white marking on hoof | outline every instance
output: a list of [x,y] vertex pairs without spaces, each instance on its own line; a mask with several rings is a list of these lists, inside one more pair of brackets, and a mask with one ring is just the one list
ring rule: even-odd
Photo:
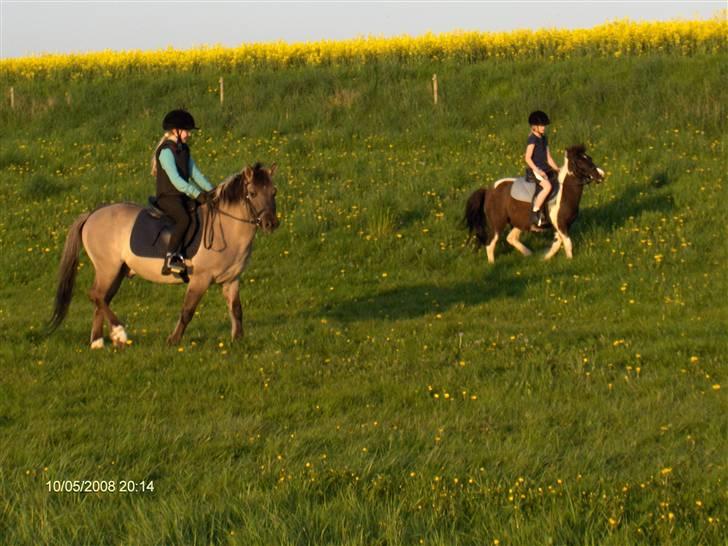
[[597,168],[598,173],[599,171],[600,176],[604,177],[605,175],[605,170],[604,172],[601,168]]
[[110,335],[114,345],[123,346],[127,344],[128,338],[127,334],[123,326],[120,324],[112,328]]
[[104,340],[103,338],[99,338],[91,342],[91,348],[92,350],[99,349],[103,349],[104,345]]

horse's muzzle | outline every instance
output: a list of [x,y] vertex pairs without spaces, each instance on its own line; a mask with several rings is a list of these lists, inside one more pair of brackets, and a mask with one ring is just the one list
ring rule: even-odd
[[260,225],[262,229],[268,233],[271,233],[277,229],[280,225],[279,221],[275,215],[269,214],[264,214],[260,219]]

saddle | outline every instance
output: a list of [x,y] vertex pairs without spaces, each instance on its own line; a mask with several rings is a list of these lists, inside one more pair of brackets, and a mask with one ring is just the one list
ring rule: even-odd
[[[533,203],[536,194],[537,184],[527,181],[525,177],[519,177],[513,179],[510,196],[515,200],[529,203]],[[551,204],[555,199],[560,187],[560,183],[552,184],[552,189],[547,199],[547,203]]]
[[[139,257],[164,259],[168,248],[173,220],[158,207],[156,197],[151,196],[148,201],[148,206],[140,211],[133,225],[130,241],[130,250]],[[191,207],[187,210],[191,213],[192,221],[186,235],[183,247],[183,252],[186,258],[192,258],[199,249],[202,238],[201,234],[202,218],[195,202],[191,202]]]

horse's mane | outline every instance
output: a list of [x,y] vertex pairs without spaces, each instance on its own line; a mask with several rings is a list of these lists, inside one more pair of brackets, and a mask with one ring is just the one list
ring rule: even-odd
[[[228,204],[238,202],[244,198],[245,192],[245,185],[243,179],[243,171],[229,176],[216,188],[216,197],[222,204]],[[257,162],[252,168],[253,172],[253,183],[259,185],[263,185],[269,182],[269,178],[261,163]]]
[[586,148],[584,144],[578,144],[573,146],[572,146],[566,151],[570,152],[575,155],[582,155],[586,153]]

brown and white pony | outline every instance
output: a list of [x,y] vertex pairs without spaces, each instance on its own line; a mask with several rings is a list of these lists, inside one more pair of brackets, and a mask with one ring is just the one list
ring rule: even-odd
[[82,243],[94,267],[95,277],[88,295],[95,306],[91,335],[91,349],[104,347],[103,329],[105,320],[109,323],[110,336],[114,345],[121,346],[127,344],[127,334],[122,324],[109,306],[125,277],[137,275],[154,283],[175,284],[189,282],[177,326],[167,340],[171,345],[179,342],[200,300],[211,284],[222,285],[232,324],[232,339],[242,336],[242,309],[239,296],[239,276],[245,267],[252,251],[252,243],[258,228],[270,233],[278,227],[275,198],[276,190],[271,179],[276,167],[268,169],[256,164],[229,178],[215,189],[213,198],[200,208],[201,228],[197,233],[198,251],[187,260],[189,275],[182,278],[161,274],[165,245],[157,256],[134,250],[135,226],[146,225],[146,232],[141,235],[149,240],[159,239],[165,224],[164,218],[155,223],[143,218],[147,213],[143,207],[130,203],[111,204],[83,214],[77,218],[69,230],[60,264],[54,311],[49,326],[50,333],[56,329],[66,316],[72,296]]
[[[471,235],[474,233],[479,244],[485,245],[489,263],[494,263],[496,244],[503,229],[508,225],[513,226],[505,240],[525,256],[531,255],[532,251],[520,242],[520,236],[523,231],[544,231],[532,228],[530,221],[531,203],[514,199],[510,194],[515,178],[506,178],[498,181],[489,189],[482,188],[475,191],[468,199],[465,211],[465,222]],[[555,196],[548,203],[548,215],[555,231],[554,242],[543,259],[551,259],[563,245],[567,258],[573,258],[572,242],[568,234],[570,227],[577,217],[584,186],[593,181],[599,183],[604,179],[604,171],[596,166],[583,145],[576,145],[567,149],[564,163],[559,173],[559,187]]]

